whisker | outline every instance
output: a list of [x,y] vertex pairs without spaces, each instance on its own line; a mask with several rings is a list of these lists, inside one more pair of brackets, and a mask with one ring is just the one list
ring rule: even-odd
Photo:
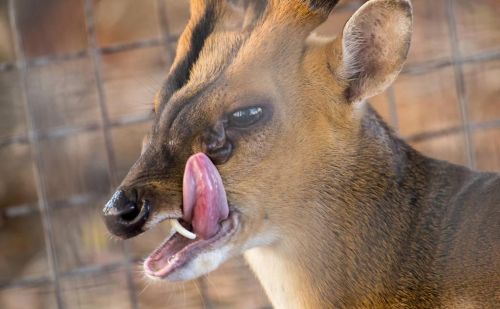
[[209,275],[206,275],[202,278],[206,279],[205,281],[210,287],[214,287],[213,288],[215,295],[216,300],[222,299],[219,293],[218,288],[212,280]]
[[193,281],[195,288],[196,286],[196,290],[197,290],[203,305],[203,308],[207,308],[207,305],[206,305],[204,297],[202,293],[201,288],[199,285],[199,280],[194,280],[196,281]]
[[146,282],[146,283],[144,287],[138,294],[138,296],[140,296],[145,292],[147,288],[151,286],[152,282],[150,281]]

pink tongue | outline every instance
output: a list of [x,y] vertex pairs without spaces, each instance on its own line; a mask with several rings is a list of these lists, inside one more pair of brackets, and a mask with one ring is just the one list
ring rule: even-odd
[[191,156],[188,160],[186,164],[183,180],[183,220],[192,224],[194,232],[197,236],[203,239],[207,239],[215,235],[218,231],[220,227],[220,222],[228,217],[229,210],[225,192],[221,177],[216,168],[209,158],[203,153],[198,153]]

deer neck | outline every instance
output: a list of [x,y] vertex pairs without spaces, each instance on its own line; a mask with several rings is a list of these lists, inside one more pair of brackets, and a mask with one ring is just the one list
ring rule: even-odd
[[[420,213],[425,212],[425,200],[431,186],[433,169],[440,168],[438,162],[422,156],[392,134],[386,126],[369,107],[364,118],[359,151],[350,166],[354,173],[331,169],[330,183],[317,183],[316,198],[305,201],[301,207],[308,210],[299,212],[296,221],[308,223],[283,233],[281,240],[273,245],[251,249],[244,255],[261,282],[275,308],[313,308],[364,307],[376,304],[378,299],[396,298],[399,276],[402,271],[400,261],[402,252],[408,253],[409,230]],[[344,179],[339,179],[339,175],[352,175]]]

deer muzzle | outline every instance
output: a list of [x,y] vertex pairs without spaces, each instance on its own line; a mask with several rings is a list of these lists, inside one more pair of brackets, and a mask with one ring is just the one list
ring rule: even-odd
[[[229,208],[223,183],[220,175],[217,169],[210,159],[203,153],[198,153],[191,156],[186,162],[183,179],[182,212],[173,213],[165,217],[171,219],[173,228],[183,236],[193,239],[197,237],[204,239],[209,239],[219,231],[222,221],[228,218]],[[152,212],[158,212],[162,205],[159,197],[167,193],[156,192],[148,195],[138,194],[138,191],[146,191],[135,188],[129,189],[122,188],[116,191],[103,210],[106,224],[111,233],[122,238],[129,238],[137,235],[145,231],[148,221],[152,216]],[[186,225],[193,230],[186,230]]]

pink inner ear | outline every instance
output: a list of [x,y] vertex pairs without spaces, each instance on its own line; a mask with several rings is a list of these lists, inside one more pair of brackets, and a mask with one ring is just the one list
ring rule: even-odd
[[186,164],[183,181],[183,220],[192,224],[194,232],[202,239],[207,239],[214,236],[218,231],[220,227],[220,222],[228,217],[229,211],[226,195],[220,174],[215,166],[207,156],[203,153],[198,153],[191,156],[188,160]]

